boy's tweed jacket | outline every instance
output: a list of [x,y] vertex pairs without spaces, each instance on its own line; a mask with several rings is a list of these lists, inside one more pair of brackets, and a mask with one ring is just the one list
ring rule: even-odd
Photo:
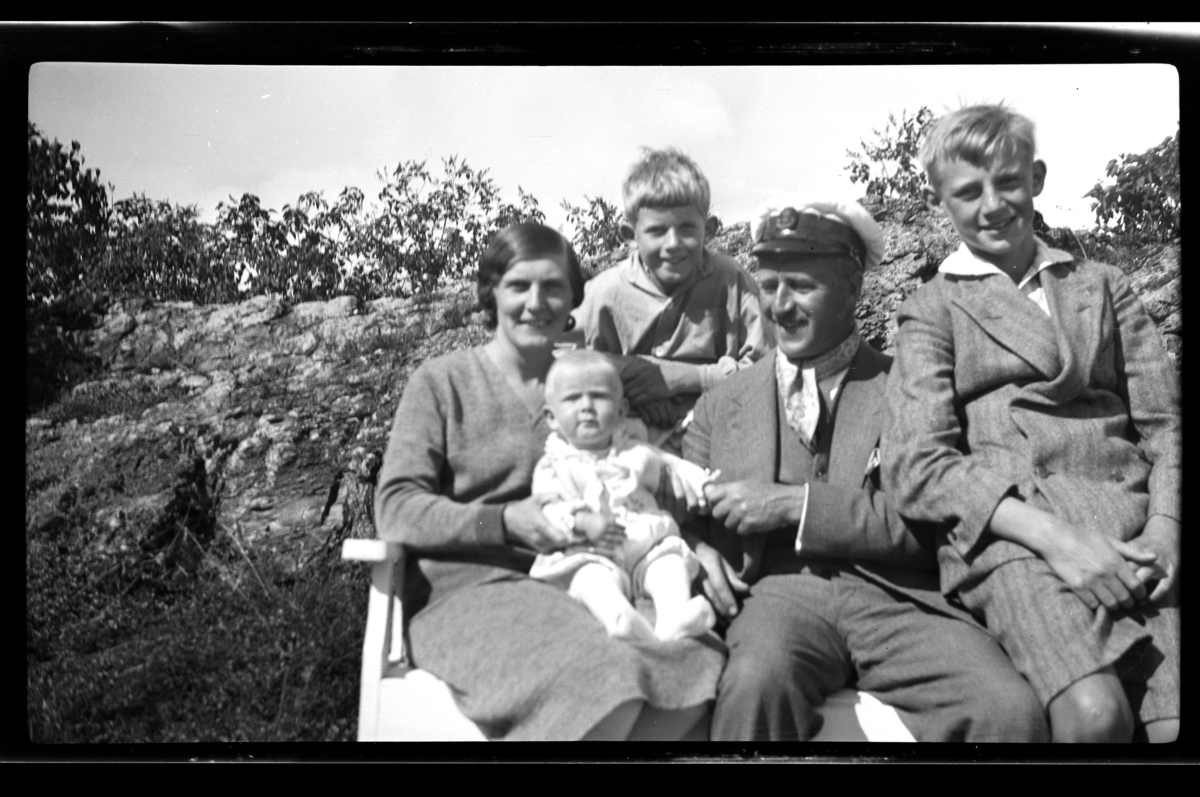
[[1119,269],[1097,263],[1073,261],[1049,266],[1039,276],[1052,316],[1048,317],[1003,274],[969,277],[940,274],[904,303],[899,313],[898,354],[888,383],[892,422],[883,444],[883,484],[903,516],[945,522],[939,558],[945,592],[978,580],[1005,561],[1034,555],[1029,550],[984,532],[1000,499],[1011,494],[1069,521],[1127,541],[1140,534],[1150,513],[1180,517],[1180,414],[1177,378],[1154,325]]
[[[886,381],[891,359],[863,342],[845,378],[835,412],[827,478],[809,481],[808,507],[802,538],[802,557],[843,559],[862,575],[942,613],[969,620],[969,614],[944,600],[938,588],[932,528],[914,527],[902,520],[886,495],[878,490],[877,449],[886,419]],[[695,418],[684,439],[684,457],[710,469],[720,469],[722,482],[750,479],[773,483],[779,479],[780,428],[774,350],[750,368],[727,380],[703,396],[695,408]],[[715,521],[690,526],[725,557],[749,584],[757,579],[767,534],[736,535]]]

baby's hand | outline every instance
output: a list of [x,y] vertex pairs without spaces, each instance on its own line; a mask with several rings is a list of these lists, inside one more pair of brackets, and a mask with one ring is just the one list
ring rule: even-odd
[[610,526],[617,528],[604,514],[588,510],[583,510],[576,513],[574,517],[574,524],[577,535],[581,534],[594,544],[610,532]]

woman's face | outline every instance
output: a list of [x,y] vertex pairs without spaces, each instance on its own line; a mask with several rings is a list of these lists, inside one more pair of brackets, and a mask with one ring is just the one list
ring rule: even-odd
[[501,277],[494,290],[497,319],[497,336],[503,336],[518,349],[550,348],[563,332],[572,307],[572,291],[566,266],[554,258],[516,261]]

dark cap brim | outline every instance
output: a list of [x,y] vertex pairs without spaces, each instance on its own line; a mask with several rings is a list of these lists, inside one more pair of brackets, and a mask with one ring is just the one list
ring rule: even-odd
[[855,260],[855,255],[850,246],[825,240],[817,241],[792,238],[793,239],[774,239],[756,244],[751,251],[752,255],[767,254],[777,254],[844,255]]

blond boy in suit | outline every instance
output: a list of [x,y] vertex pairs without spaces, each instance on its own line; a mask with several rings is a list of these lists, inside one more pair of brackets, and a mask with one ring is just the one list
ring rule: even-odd
[[943,590],[974,613],[998,638],[1047,708],[1054,741],[1129,741],[1142,732],[1151,741],[1173,741],[1179,729],[1179,613],[1177,598],[1180,527],[1180,415],[1177,379],[1154,326],[1120,270],[1048,248],[1033,232],[1033,201],[1045,185],[1046,165],[1036,158],[1032,122],[1001,105],[963,108],[939,120],[922,149],[928,207],[950,219],[963,242],[933,279],[900,307],[896,360],[888,382],[892,424],[883,441],[884,484],[903,516],[944,523],[939,554]]

